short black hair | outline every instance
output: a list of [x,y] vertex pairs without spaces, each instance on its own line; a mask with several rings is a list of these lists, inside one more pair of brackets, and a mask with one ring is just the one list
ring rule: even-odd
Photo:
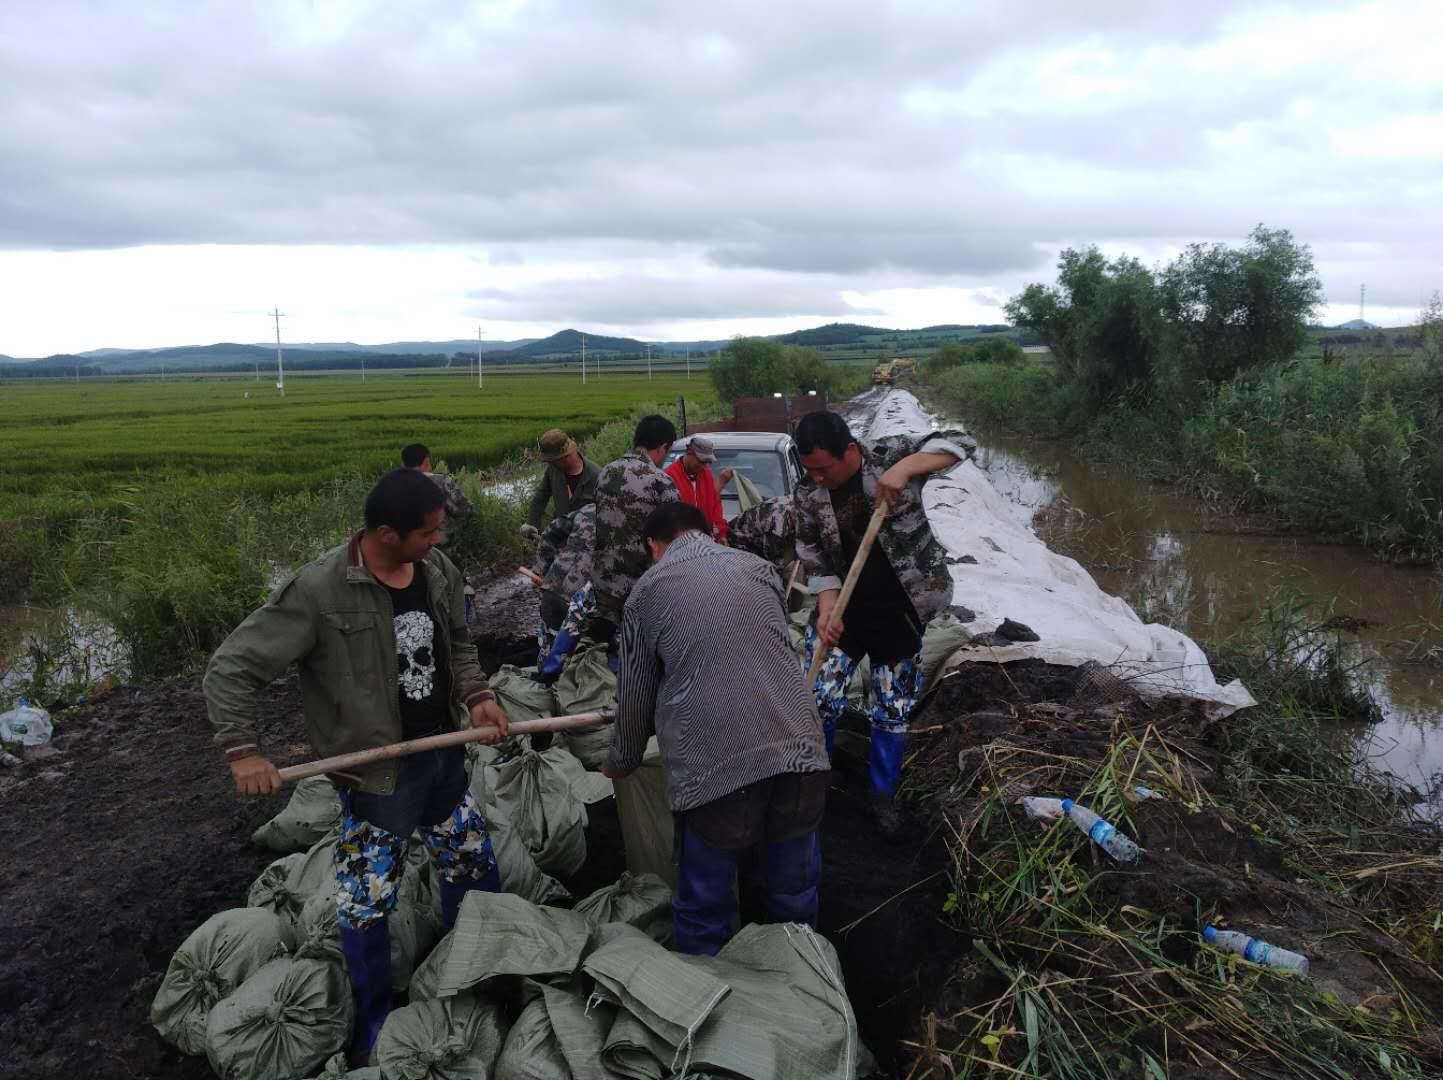
[[372,531],[388,525],[402,537],[423,526],[427,515],[445,506],[445,494],[436,482],[412,468],[403,467],[386,473],[367,495],[364,506],[365,526]]
[[710,536],[711,525],[703,513],[696,507],[681,501],[670,501],[659,506],[648,515],[642,527],[642,539],[660,542],[670,542],[683,532],[695,530]]
[[404,447],[401,452],[402,465],[407,468],[418,468],[430,455],[429,449],[422,443],[413,443]]
[[645,417],[639,422],[635,431],[633,446],[649,450],[662,446],[670,446],[677,438],[677,432],[673,423],[662,415],[653,414]]
[[845,419],[838,413],[822,410],[806,414],[797,425],[795,439],[800,454],[806,456],[821,448],[837,458],[843,457],[850,445],[856,442]]

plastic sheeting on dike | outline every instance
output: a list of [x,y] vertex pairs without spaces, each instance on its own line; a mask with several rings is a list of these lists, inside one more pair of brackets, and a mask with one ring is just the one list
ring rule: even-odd
[[[1079,666],[1091,660],[1122,679],[1143,698],[1184,697],[1204,702],[1211,716],[1220,717],[1257,703],[1238,679],[1220,686],[1199,646],[1184,634],[1162,624],[1145,624],[1126,601],[1103,592],[1079,562],[1051,551],[996,490],[980,468],[970,460],[926,482],[923,500],[935,535],[954,559],[970,556],[976,563],[956,563],[949,567],[954,583],[953,603],[970,609],[977,617],[965,627],[974,637],[992,632],[1007,618],[1026,624],[1040,637],[1039,642],[965,646],[953,653],[945,668],[967,661],[1005,662],[1033,657],[1056,665]],[[854,429],[854,435],[868,442],[888,436],[927,433],[937,426],[910,392],[895,389],[887,395],[866,430]]]

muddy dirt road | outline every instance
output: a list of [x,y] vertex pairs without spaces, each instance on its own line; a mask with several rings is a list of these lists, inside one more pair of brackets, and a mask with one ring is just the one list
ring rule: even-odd
[[[248,884],[275,855],[248,844],[251,831],[282,807],[284,798],[237,801],[224,763],[212,743],[198,680],[120,690],[90,708],[59,714],[58,756],[43,765],[0,773],[0,802],[7,833],[0,871],[0,1078],[26,1080],[67,1076],[103,1078],[204,1078],[212,1075],[204,1059],[183,1056],[158,1038],[148,1021],[148,1008],[174,950],[195,927],[216,911],[244,904]],[[892,846],[873,834],[859,775],[838,771],[825,840],[824,928],[841,947],[864,1036],[884,1059],[916,1014],[916,1002],[962,943],[938,919],[946,887],[923,841]],[[307,759],[297,685],[293,676],[275,685],[264,698],[262,744],[280,765]],[[614,801],[592,807],[588,865],[570,885],[578,896],[615,879],[624,867]],[[488,667],[528,650],[524,639],[482,642]],[[867,914],[918,881],[915,888],[871,917]],[[504,582],[497,593],[504,600],[512,588]]]

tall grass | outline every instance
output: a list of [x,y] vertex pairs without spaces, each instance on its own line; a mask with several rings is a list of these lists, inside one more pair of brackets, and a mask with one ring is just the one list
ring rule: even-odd
[[[1436,1030],[1442,948],[1437,901],[1443,886],[1438,827],[1411,823],[1401,812],[1411,795],[1374,771],[1351,740],[1337,737],[1336,722],[1370,708],[1357,684],[1336,676],[1351,663],[1347,645],[1308,621],[1302,607],[1284,600],[1260,613],[1255,623],[1212,650],[1221,669],[1245,675],[1260,704],[1229,720],[1209,723],[1187,710],[1118,708],[1111,719],[1079,724],[1022,711],[1013,727],[978,739],[958,777],[955,741],[936,747],[938,789],[952,833],[954,886],[946,910],[974,943],[958,974],[957,1009],[929,1024],[912,1076],[1142,1077],[1193,1076],[1423,1077],[1434,1075],[1441,1059]],[[1228,914],[1267,921],[1276,934],[1308,917],[1311,948],[1348,965],[1374,965],[1380,989],[1359,1002],[1320,976],[1311,982],[1276,974],[1198,945],[1201,928]],[[1022,794],[1074,795],[1149,849],[1140,872],[1101,862],[1085,835],[1063,822],[1046,828],[1026,819],[1014,802]],[[1139,782],[1161,797],[1136,798]],[[1354,989],[1370,977],[1343,978]]]

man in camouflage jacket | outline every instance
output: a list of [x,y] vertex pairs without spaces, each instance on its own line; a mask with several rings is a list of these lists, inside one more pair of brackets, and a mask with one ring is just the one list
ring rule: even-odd
[[796,557],[797,517],[793,498],[789,496],[774,496],[765,499],[750,509],[739,514],[730,523],[728,541],[729,545],[752,553],[770,562],[784,578]]
[[609,642],[614,638],[625,601],[637,579],[649,568],[650,556],[642,540],[642,526],[650,513],[661,505],[681,498],[675,483],[659,467],[677,436],[675,426],[661,415],[645,416],[636,427],[633,450],[603,468],[597,482],[592,574],[598,610],[588,624],[588,636]]
[[[857,443],[841,415],[821,411],[802,418],[795,438],[811,482],[797,493],[797,549],[810,592],[818,596],[817,622],[806,631],[807,664],[820,638],[829,651],[815,687],[830,751],[837,723],[846,705],[846,687],[861,657],[868,656],[871,666],[871,776],[879,823],[889,833],[900,825],[894,797],[899,782],[909,717],[921,693],[920,651],[924,625],[951,601],[953,585],[946,563],[946,551],[934,536],[923,505],[922,485],[930,474],[952,468],[976,447],[962,432],[937,432],[918,438],[901,436],[880,440],[868,450]],[[891,506],[859,577],[844,618],[827,623],[878,498]]]
[[474,508],[454,477],[447,473],[432,472],[432,463],[429,449],[424,444],[416,443],[404,447],[402,451],[402,466],[420,470],[441,489],[445,499],[444,505],[448,532],[453,534],[461,529],[467,520],[474,512]]
[[541,578],[541,616],[547,639],[543,641],[538,666],[542,680],[549,683],[559,676],[565,660],[579,640],[582,624],[594,607],[591,583],[593,551],[595,539],[595,505],[589,503],[567,515],[553,518],[543,533],[531,570]]

